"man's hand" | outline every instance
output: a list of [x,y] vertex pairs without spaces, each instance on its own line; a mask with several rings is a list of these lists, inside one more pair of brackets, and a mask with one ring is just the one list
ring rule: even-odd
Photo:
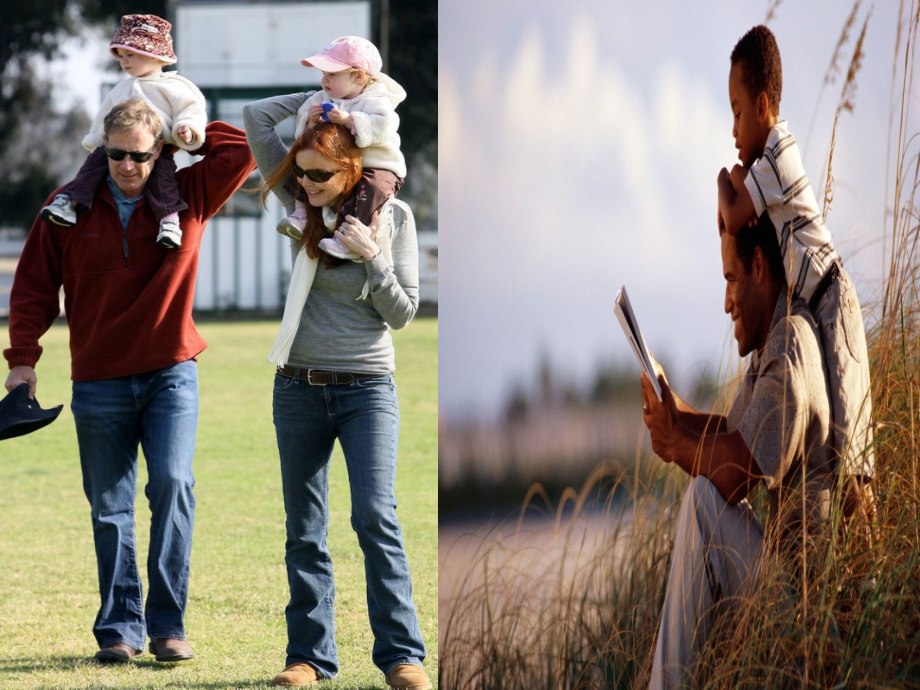
[[193,138],[192,130],[186,125],[182,125],[176,130],[176,134],[185,144],[190,144]]
[[16,366],[11,369],[5,384],[6,390],[11,391],[15,388],[23,383],[29,383],[29,397],[34,398],[37,382],[35,371],[33,367],[21,365]]
[[678,440],[676,435],[680,433],[677,408],[674,397],[669,387],[662,368],[653,360],[662,394],[662,401],[658,400],[651,382],[644,371],[642,375],[643,420],[650,432],[654,452],[665,462],[673,462],[675,458],[673,450]]

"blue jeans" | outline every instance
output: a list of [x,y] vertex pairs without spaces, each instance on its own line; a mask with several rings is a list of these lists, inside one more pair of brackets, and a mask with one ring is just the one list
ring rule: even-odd
[[325,677],[334,678],[338,671],[334,624],[335,589],[331,559],[326,542],[328,531],[328,467],[336,437],[340,441],[348,472],[352,507],[351,522],[364,555],[368,613],[375,640],[372,654],[375,665],[386,674],[396,663],[421,665],[426,653],[413,600],[410,573],[396,514],[395,483],[399,417],[395,385],[391,374],[360,380],[351,384],[320,386],[277,374],[274,381],[273,413],[280,456],[286,520],[286,562],[291,597],[286,612],[288,634],[287,665],[298,661],[311,663]]
[[[90,503],[100,590],[101,604],[93,629],[100,648],[119,642],[139,650],[144,649],[146,637],[185,639],[183,618],[187,599],[189,567],[195,505],[192,469],[198,413],[197,366],[192,360],[159,370],[108,380],[73,383],[72,409],[76,425],[85,493]],[[136,555],[134,519],[139,444],[144,449],[149,479],[145,489],[151,512],[151,531],[147,565],[149,586],[146,609]]]

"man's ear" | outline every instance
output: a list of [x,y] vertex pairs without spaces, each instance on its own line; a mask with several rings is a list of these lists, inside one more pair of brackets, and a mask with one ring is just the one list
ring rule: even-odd
[[757,285],[762,285],[766,279],[767,267],[765,256],[761,247],[754,247],[754,252],[752,260],[752,266],[751,273]]

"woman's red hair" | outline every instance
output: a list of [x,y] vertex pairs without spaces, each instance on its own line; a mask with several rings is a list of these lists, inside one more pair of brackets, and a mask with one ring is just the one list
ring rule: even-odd
[[[362,151],[355,143],[354,138],[348,129],[337,124],[322,122],[312,128],[306,127],[300,137],[293,144],[279,167],[265,177],[260,189],[260,197],[263,205],[272,189],[283,186],[296,199],[303,200],[306,205],[306,223],[302,242],[310,258],[323,257],[325,264],[331,267],[345,262],[319,250],[319,241],[329,234],[323,221],[321,209],[310,206],[306,199],[306,195],[298,180],[293,178],[292,165],[299,151],[311,150],[334,163],[339,171],[345,175],[343,190],[336,203],[338,208],[346,200],[360,179],[362,172]],[[343,220],[340,216],[335,223],[337,228]]]

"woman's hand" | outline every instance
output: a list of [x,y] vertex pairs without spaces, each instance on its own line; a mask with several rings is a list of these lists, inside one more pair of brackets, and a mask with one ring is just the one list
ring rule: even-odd
[[377,214],[375,211],[370,227],[366,226],[359,220],[351,215],[346,215],[344,222],[335,230],[336,235],[344,244],[367,260],[372,259],[380,252],[380,248],[376,243],[378,228]]

